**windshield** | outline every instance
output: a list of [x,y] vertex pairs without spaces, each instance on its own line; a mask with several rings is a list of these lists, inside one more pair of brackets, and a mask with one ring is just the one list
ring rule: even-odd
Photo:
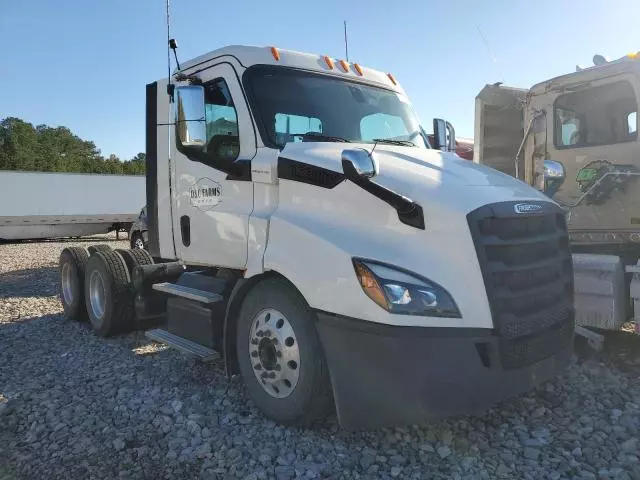
[[329,76],[280,67],[252,67],[247,73],[247,85],[264,142],[282,149],[287,142],[312,141],[343,141],[368,143],[394,141],[401,145],[429,148],[419,121],[406,97],[391,90],[361,84]]

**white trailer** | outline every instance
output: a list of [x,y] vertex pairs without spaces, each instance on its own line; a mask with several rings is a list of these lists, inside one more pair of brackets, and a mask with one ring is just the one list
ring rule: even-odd
[[104,233],[121,228],[128,228],[136,219],[141,207],[145,201],[145,176],[10,171],[0,171],[0,240],[38,239],[64,237],[74,237]]

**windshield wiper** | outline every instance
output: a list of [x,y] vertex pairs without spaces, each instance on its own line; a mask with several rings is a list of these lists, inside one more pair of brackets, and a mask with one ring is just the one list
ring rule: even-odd
[[379,138],[377,139],[373,139],[373,142],[380,143],[395,145],[402,146],[411,146],[416,147],[415,143],[412,142],[408,140],[403,140],[389,139]]
[[323,141],[332,142],[349,143],[349,140],[341,137],[325,135],[317,132],[308,132],[303,134],[293,134],[293,136],[298,136],[302,137],[303,141],[309,139],[313,141]]

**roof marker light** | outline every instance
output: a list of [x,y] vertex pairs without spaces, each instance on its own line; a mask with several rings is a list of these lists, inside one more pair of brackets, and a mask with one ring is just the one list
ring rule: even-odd
[[323,57],[325,62],[329,68],[329,69],[333,69],[334,67],[334,63],[332,59],[328,56],[324,55],[326,56]]
[[640,52],[636,52],[632,53],[629,53],[627,56],[627,57],[632,59],[636,59],[640,58]]
[[344,60],[340,60],[339,62],[345,73],[348,73],[349,71],[349,64]]
[[276,47],[271,47],[271,52],[273,56],[273,58],[277,61],[281,60],[280,59],[280,55],[279,52]]
[[358,75],[363,76],[363,72],[359,64],[355,63],[354,62],[354,67],[358,74]]
[[391,73],[387,73],[388,78],[390,79],[393,84],[393,85],[397,85],[397,83],[394,77]]

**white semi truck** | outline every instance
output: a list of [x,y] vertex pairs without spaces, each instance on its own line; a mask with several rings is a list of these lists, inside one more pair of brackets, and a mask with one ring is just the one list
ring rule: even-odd
[[541,192],[506,175],[438,149],[449,130],[445,122],[435,121],[435,145],[430,145],[404,91],[393,76],[328,57],[266,47],[227,46],[185,63],[169,78],[148,84],[146,90],[148,250],[66,249],[60,254],[61,300],[68,318],[89,319],[96,334],[106,336],[136,328],[142,319],[157,319],[162,325],[146,335],[207,361],[222,354],[228,375],[240,374],[253,401],[267,416],[283,424],[307,424],[335,410],[343,428],[380,427],[481,410],[555,376],[570,362],[574,334],[573,279],[565,220],[560,208]]
[[0,240],[8,240],[43,239],[65,237],[78,237],[103,233],[115,230],[128,229],[137,217],[137,213],[145,201],[145,180],[142,176],[10,171],[0,171]]
[[599,337],[583,327],[618,331],[626,322],[635,321],[636,331],[640,332],[640,198],[640,147],[637,128],[638,109],[640,96],[640,52],[610,61],[599,55],[594,56],[594,65],[538,83],[529,89],[516,88],[499,85],[486,85],[476,98],[474,162],[489,165],[538,188],[559,203],[566,215],[574,263],[576,321],[580,332],[595,340]]

